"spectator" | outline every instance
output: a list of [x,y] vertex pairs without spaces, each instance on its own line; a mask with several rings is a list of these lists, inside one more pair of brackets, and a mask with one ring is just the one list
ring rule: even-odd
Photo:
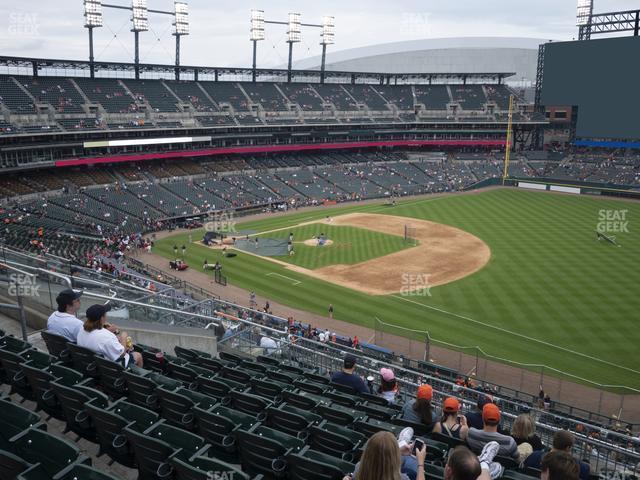
[[330,380],[335,383],[352,387],[359,393],[370,393],[369,389],[362,378],[354,373],[356,362],[356,357],[350,354],[347,354],[344,359],[342,371],[333,373]]
[[576,461],[569,453],[561,451],[550,451],[542,458],[541,465],[541,480],[577,480],[580,478],[579,473],[580,469]]
[[459,415],[460,405],[459,401],[453,397],[448,397],[443,404],[443,415],[441,420],[434,425],[433,431],[437,433],[442,433],[450,437],[459,439],[466,440],[469,429],[465,415]]
[[259,346],[264,349],[264,354],[267,355],[274,354],[272,353],[277,352],[280,347],[277,341],[267,336],[262,336],[260,340]]
[[[352,479],[359,480],[409,480],[409,476],[401,472],[402,457],[398,442],[392,433],[385,431],[379,431],[368,440],[360,461],[356,464],[354,473],[350,476],[346,476],[343,480],[348,480]],[[416,454],[417,465],[416,480],[425,480],[424,463],[426,455],[426,446],[423,446]]]
[[128,336],[126,332],[122,332],[114,325],[107,324],[107,312],[111,310],[109,305],[103,305],[97,304],[89,307],[86,312],[86,320],[83,325],[83,328],[79,331],[77,341],[78,345],[93,351],[112,361],[120,363],[127,369],[131,358],[138,367],[142,367],[143,363],[142,357],[140,353],[132,351],[131,345],[128,345]]
[[444,480],[488,480],[498,478],[503,473],[503,468],[497,463],[493,461],[498,447],[495,442],[490,442],[485,448],[479,458],[465,446],[457,446],[450,454],[444,472]]
[[[545,449],[540,438],[535,432],[535,426],[533,418],[528,414],[525,413],[518,416],[513,423],[511,434],[518,446],[525,443],[529,443],[534,451]],[[520,460],[524,462],[524,459]]]
[[[559,430],[554,434],[551,452],[564,452],[570,454],[575,442],[574,436],[569,432],[565,430]],[[524,466],[538,469],[542,469],[542,460],[546,452],[543,450],[536,450],[524,461]],[[588,463],[579,461],[574,458],[574,462],[578,465],[579,477],[582,480],[588,480],[590,473],[590,467]]]
[[470,427],[467,438],[467,442],[472,451],[480,452],[487,443],[494,441],[499,444],[498,455],[509,457],[518,461],[519,455],[516,443],[512,437],[498,433],[497,429],[500,422],[501,416],[499,408],[494,403],[489,403],[484,406],[482,416],[484,425],[482,430]]
[[431,385],[423,384],[418,389],[416,399],[406,403],[405,404],[402,411],[402,419],[416,423],[420,423],[426,426],[428,431],[432,431],[437,420],[437,414],[432,407],[431,402],[433,391]]
[[53,312],[48,319],[47,324],[47,330],[51,332],[64,337],[71,342],[76,343],[78,333],[81,329],[83,324],[76,316],[81,305],[80,298],[83,292],[77,292],[71,289],[61,291],[56,298],[57,306],[57,311]]
[[480,430],[484,427],[482,416],[483,407],[487,404],[492,403],[493,401],[492,397],[483,395],[478,398],[476,406],[476,410],[472,412],[467,413],[466,417],[467,419],[467,423],[470,428],[475,428]]
[[381,378],[380,385],[378,389],[378,394],[382,397],[387,400],[388,403],[392,405],[395,404],[396,398],[398,391],[398,386],[395,377],[394,373],[391,369],[387,368],[381,368],[380,371]]

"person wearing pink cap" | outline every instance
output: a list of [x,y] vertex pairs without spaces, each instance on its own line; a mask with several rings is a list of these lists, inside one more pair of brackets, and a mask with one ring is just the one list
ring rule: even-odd
[[380,385],[377,392],[379,396],[380,396],[387,400],[388,403],[392,405],[396,403],[396,397],[398,393],[398,385],[396,381],[394,373],[391,369],[387,368],[381,368],[380,371],[381,380],[380,381]]

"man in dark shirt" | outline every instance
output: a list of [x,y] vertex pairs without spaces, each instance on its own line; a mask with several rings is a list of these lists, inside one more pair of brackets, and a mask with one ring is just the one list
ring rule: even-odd
[[[576,438],[569,432],[565,430],[558,430],[553,437],[553,443],[550,452],[565,452],[570,454]],[[538,450],[528,456],[524,463],[525,467],[541,469],[542,459],[547,452],[543,450]],[[588,463],[575,459],[576,463],[578,466],[580,480],[588,480],[590,473],[590,467]]]
[[349,386],[355,389],[359,393],[370,393],[369,389],[362,378],[354,373],[356,362],[356,357],[350,354],[347,354],[344,359],[343,369],[339,372],[334,372],[331,377],[331,381],[335,383]]

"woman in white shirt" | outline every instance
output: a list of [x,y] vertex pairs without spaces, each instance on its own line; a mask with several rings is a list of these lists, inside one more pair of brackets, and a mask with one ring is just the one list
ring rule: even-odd
[[77,336],[77,344],[93,351],[112,361],[119,362],[126,368],[132,359],[138,367],[142,367],[142,356],[137,352],[131,351],[127,346],[127,336],[126,332],[120,332],[115,326],[107,324],[107,313],[110,309],[110,305],[103,305],[97,304],[89,307],[86,312],[86,320],[83,325]]

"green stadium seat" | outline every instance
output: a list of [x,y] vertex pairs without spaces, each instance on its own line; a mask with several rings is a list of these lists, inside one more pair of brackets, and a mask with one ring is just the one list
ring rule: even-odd
[[138,374],[131,371],[125,371],[124,376],[127,388],[127,400],[135,404],[152,410],[159,410],[158,398],[155,392],[158,386],[157,383],[152,380],[147,376]]
[[[173,477],[173,467],[169,463],[174,455],[178,454],[177,450],[166,441],[162,441],[130,428],[124,428],[124,434],[128,442],[131,447],[135,457],[140,480],[171,480]],[[179,457],[184,460],[188,460],[188,458]]]
[[388,401],[384,398],[380,396],[367,393],[361,393],[360,396],[362,400],[367,402],[368,405],[372,405],[372,404],[396,409],[401,412],[401,407],[394,405],[390,405]]
[[444,480],[444,467],[431,463],[425,462],[425,476],[430,479],[439,480]]
[[50,383],[52,389],[59,401],[65,418],[66,425],[65,432],[72,431],[79,436],[95,443],[97,439],[95,428],[85,406],[90,402],[101,408],[106,408],[108,405],[108,397],[101,392],[92,388],[78,385],[70,387],[66,386],[54,381]]
[[218,353],[218,354],[220,358],[221,359],[225,361],[230,362],[237,365],[241,364],[246,358],[232,353],[222,351]]
[[0,449],[6,450],[10,450],[10,439],[27,429],[33,428],[46,430],[46,425],[38,414],[13,403],[8,399],[0,399]]
[[264,375],[243,370],[236,367],[229,367],[225,366],[218,372],[218,376],[224,378],[234,381],[239,383],[248,384],[253,376],[261,377]]
[[427,446],[427,451],[426,462],[435,462],[440,461],[445,458],[449,450],[449,447],[447,443],[442,442],[429,438],[419,437]]
[[506,469],[515,469],[519,468],[519,465],[517,461],[510,457],[496,455],[494,461],[499,463]]
[[298,390],[293,392],[289,391],[283,391],[282,394],[284,400],[289,404],[301,409],[314,410],[319,405],[330,405],[330,400],[320,395],[313,394],[305,391]]
[[19,354],[6,350],[0,350],[0,370],[2,370],[1,376],[6,379],[6,383],[10,384],[10,394],[18,394],[24,399],[34,400],[35,397],[30,385],[25,376],[21,368],[21,364],[25,363],[27,360],[28,351]]
[[256,395],[264,397],[276,403],[280,402],[282,398],[282,392],[285,390],[294,390],[293,386],[289,384],[267,379],[256,379],[254,378],[250,380],[251,387],[249,392]]
[[280,361],[271,357],[266,356],[262,355],[258,355],[256,359],[257,362],[266,365],[270,367],[280,367],[281,363]]
[[167,370],[168,360],[163,356],[159,358],[156,354],[161,352],[155,350],[153,351],[143,348],[139,352],[143,359],[144,368],[156,372],[164,374]]
[[188,390],[180,388],[175,391],[170,391],[160,387],[156,390],[162,418],[172,425],[189,430],[195,430],[195,418],[192,410],[195,404],[188,396],[184,395]]
[[199,357],[193,362],[197,365],[201,367],[215,372],[219,372],[222,368],[226,366],[231,365],[230,363],[219,359],[213,358],[203,357]]
[[318,425],[323,421],[321,416],[283,403],[277,407],[272,406],[267,408],[257,417],[259,421],[271,428],[282,431],[293,436],[299,436],[306,433],[307,429],[314,425]]
[[304,376],[305,374],[305,370],[299,367],[294,366],[288,364],[284,362],[281,362],[279,366],[279,370],[295,374],[299,376]]
[[266,374],[268,378],[284,383],[288,384],[292,384],[296,380],[302,376],[291,372],[288,372],[280,370],[268,370]]
[[79,448],[75,445],[67,440],[48,433],[42,430],[30,428],[26,430],[12,439],[11,445],[15,454],[23,459],[27,462],[34,465],[39,463],[41,467],[48,476],[48,478],[54,478],[57,473],[73,464],[90,464],[90,458],[80,454]]
[[198,376],[202,376],[206,378],[212,378],[217,375],[217,372],[194,363],[189,363],[183,366],[186,367],[195,372]]
[[170,462],[174,469],[173,475],[175,480],[211,480],[216,477],[210,472],[217,472],[218,478],[226,478],[236,480],[250,480],[250,477],[240,470],[232,465],[217,459],[206,457],[195,457],[187,461],[182,460],[174,456]]
[[69,348],[68,347],[69,341],[64,337],[48,331],[42,331],[41,335],[50,354],[58,358],[60,362],[66,365],[72,365],[72,361]]
[[46,369],[41,368],[31,361],[21,364],[21,369],[30,385],[34,395],[37,407],[37,411],[43,410],[48,416],[61,420],[65,419],[60,403],[51,388],[50,382],[55,381],[66,386],[71,386],[79,384],[90,386],[93,384],[93,380],[89,379],[85,380],[79,372],[61,365],[51,365]]
[[358,450],[363,447],[367,439],[364,435],[360,433],[342,426],[331,423],[325,421],[321,424],[317,426],[311,426],[308,431],[309,435],[306,441],[314,450],[328,454],[338,458],[355,458]]
[[299,452],[304,446],[303,441],[295,437],[258,424],[247,431],[241,430],[236,431],[240,461],[243,471],[251,475],[257,475],[261,474],[268,478],[285,476],[286,463],[282,460],[286,455]]
[[356,420],[353,426],[354,430],[360,432],[369,437],[379,431],[387,431],[393,433],[396,437],[403,428],[403,427],[379,420],[371,418],[364,420]]
[[294,386],[299,389],[316,395],[324,395],[329,389],[328,385],[314,382],[304,377],[297,379],[293,382]]
[[260,374],[265,375],[269,369],[266,365],[253,361],[245,360],[238,366],[242,369],[246,370]]
[[55,477],[53,480],[120,480],[119,477],[114,476],[92,467],[80,464],[81,465],[75,465],[69,469],[66,469]]
[[372,405],[367,402],[365,403],[361,403],[356,406],[368,415],[366,416],[380,420],[387,421],[391,421],[394,417],[400,413],[395,409],[374,404]]
[[298,480],[342,480],[346,474],[350,474],[354,471],[355,465],[326,454],[312,450],[307,445],[304,449],[297,453],[290,453],[285,458],[287,465],[287,475],[291,478]]
[[223,404],[224,405],[251,415],[257,415],[273,404],[271,402],[262,397],[246,393],[233,390],[229,392],[229,396],[224,399]]
[[173,379],[169,377],[158,372],[151,371],[146,374],[147,378],[151,380],[159,386],[163,387],[167,390],[175,390],[183,386],[179,380]]
[[[394,418],[390,420],[390,423],[400,426],[404,428],[406,427],[410,427],[414,429],[414,434],[419,436],[424,435],[436,435],[431,432],[427,426],[421,423],[412,422],[401,418]],[[456,438],[452,440],[457,440]]]
[[106,454],[114,461],[131,468],[135,467],[135,460],[132,449],[127,443],[123,430],[127,427],[142,432],[158,421],[159,417],[157,413],[121,399],[116,402],[110,407],[106,409],[94,405],[90,402],[86,406],[86,410],[91,419],[96,432],[99,449],[98,456]]
[[97,369],[97,365],[95,361],[96,355],[93,351],[69,342],[68,346],[73,364],[73,368],[82,373],[85,378],[94,378],[97,380],[99,377],[99,373]]
[[356,390],[352,387],[348,385],[344,385],[339,383],[330,382],[329,384],[333,390],[344,394],[356,396],[357,394]]
[[204,394],[220,400],[220,401],[229,395],[229,393],[232,389],[236,389],[242,391],[246,389],[246,385],[226,379],[215,377],[217,378],[207,378],[200,375],[197,380],[198,391]]
[[330,399],[334,404],[339,404],[351,408],[355,408],[360,402],[360,398],[355,395],[350,395],[345,393],[330,391],[324,393],[324,396]]
[[199,374],[194,370],[188,366],[175,364],[177,363],[170,362],[167,366],[167,376],[173,379],[180,381],[186,388],[196,389],[196,380]]
[[[0,479],[14,480],[21,474],[33,468],[34,466],[18,456],[6,450],[0,450]],[[43,475],[45,480],[47,477],[45,472],[41,470],[38,465],[39,473]]]
[[192,349],[176,346],[174,348],[175,355],[178,357],[188,361],[189,362],[195,362],[201,354]]
[[338,404],[332,403],[329,405],[318,405],[317,410],[316,408],[317,413],[330,422],[342,425],[349,425],[357,421],[361,421],[366,418],[366,414],[360,410],[347,407]]
[[29,343],[11,336],[6,335],[0,338],[0,350],[4,350],[18,354],[21,354],[29,350],[33,350],[33,346]]
[[183,458],[190,458],[196,455],[200,456],[205,454],[209,447],[204,438],[195,434],[167,424],[165,420],[160,420],[143,432],[145,436],[165,442],[172,446],[174,449],[179,450]]
[[123,396],[127,393],[127,388],[126,381],[124,377],[124,367],[119,363],[97,356],[94,358],[99,376],[99,382],[104,391],[114,400]]
[[216,453],[216,456],[226,461],[237,463],[237,457],[236,440],[234,435],[234,431],[239,428],[245,430],[249,429],[258,422],[255,416],[225,407],[219,404],[206,411],[198,407],[194,407],[193,411],[196,421],[197,429],[197,433],[205,439],[211,445]]

